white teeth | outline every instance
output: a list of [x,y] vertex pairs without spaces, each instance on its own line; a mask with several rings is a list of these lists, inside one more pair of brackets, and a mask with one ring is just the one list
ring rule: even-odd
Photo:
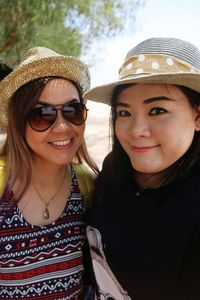
[[70,143],[71,139],[67,139],[67,140],[62,141],[58,141],[50,142],[55,145],[62,146],[66,145]]

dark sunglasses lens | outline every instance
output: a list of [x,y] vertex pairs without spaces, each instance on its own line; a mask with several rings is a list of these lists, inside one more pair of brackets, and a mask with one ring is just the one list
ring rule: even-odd
[[70,103],[72,104],[68,104],[64,105],[62,110],[63,116],[65,119],[75,125],[80,125],[84,123],[87,117],[87,110],[86,106],[82,103]]
[[57,116],[57,113],[55,109],[51,107],[40,107],[33,109],[28,115],[28,119],[27,117],[28,122],[32,128],[33,129],[37,131],[44,131],[48,129],[55,121]]

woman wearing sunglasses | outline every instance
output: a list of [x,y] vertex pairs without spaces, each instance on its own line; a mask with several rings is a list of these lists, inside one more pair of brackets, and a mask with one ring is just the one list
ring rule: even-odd
[[87,113],[87,109],[81,95],[89,88],[90,79],[87,66],[75,57],[63,56],[47,48],[39,47],[30,50],[26,53],[25,60],[8,76],[0,83],[0,113],[1,128],[6,128],[7,138],[1,152],[1,163],[6,167],[6,174],[2,189],[0,204],[1,213],[0,218],[0,299],[83,299],[81,293],[83,286],[83,256],[82,252],[85,239],[85,202],[81,195],[77,179],[72,162],[81,163],[85,161],[93,171],[97,172],[96,166],[89,158],[83,138]]

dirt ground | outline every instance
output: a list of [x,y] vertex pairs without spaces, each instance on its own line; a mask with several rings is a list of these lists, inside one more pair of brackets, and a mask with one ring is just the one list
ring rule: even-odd
[[109,123],[110,109],[107,105],[99,104],[93,102],[89,102],[87,106],[89,107],[88,117],[86,125],[85,137],[87,146],[88,146],[88,150],[91,156],[96,162],[98,164],[99,168],[101,168],[103,159],[110,150],[111,148],[111,142],[109,138]]

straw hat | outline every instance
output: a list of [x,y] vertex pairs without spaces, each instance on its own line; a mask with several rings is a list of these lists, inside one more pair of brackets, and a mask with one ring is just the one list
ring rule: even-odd
[[27,51],[25,55],[24,59],[13,71],[0,82],[0,124],[1,128],[5,128],[7,124],[7,112],[8,104],[11,98],[16,91],[23,85],[35,79],[48,76],[56,76],[65,78],[74,82],[80,90],[81,94],[83,94],[89,89],[90,85],[90,76],[89,71],[87,66],[76,57],[71,56],[67,56],[61,55],[47,48],[43,47],[36,47]]
[[113,91],[116,86],[131,83],[159,83],[180,85],[185,86],[200,93],[200,51],[192,44],[182,40],[174,38],[151,38],[142,42],[128,52],[122,65],[119,70],[119,77],[118,81],[108,84],[96,87],[85,93],[84,98],[98,102],[110,104]]

